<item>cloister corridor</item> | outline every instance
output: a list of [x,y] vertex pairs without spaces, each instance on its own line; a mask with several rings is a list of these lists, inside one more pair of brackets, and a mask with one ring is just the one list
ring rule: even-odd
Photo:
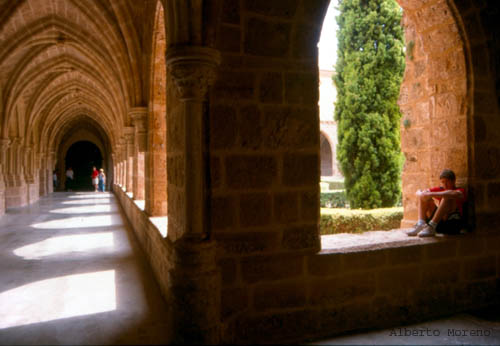
[[27,207],[10,209],[0,220],[0,339],[2,344],[152,344],[165,343],[168,338],[166,324],[166,306],[152,273],[113,194],[88,192],[56,192]]

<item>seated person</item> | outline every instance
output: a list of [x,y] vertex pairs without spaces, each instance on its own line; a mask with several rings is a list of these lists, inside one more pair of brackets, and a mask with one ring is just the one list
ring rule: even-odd
[[466,197],[464,189],[455,187],[456,176],[452,170],[444,169],[440,175],[441,186],[423,190],[418,190],[416,193],[418,200],[418,221],[414,228],[407,233],[408,236],[430,237],[435,235],[436,232],[449,234],[458,233],[462,224],[463,206]]

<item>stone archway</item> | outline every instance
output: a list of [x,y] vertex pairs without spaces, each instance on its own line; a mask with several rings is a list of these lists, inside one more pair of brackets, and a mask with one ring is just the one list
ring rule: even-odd
[[332,152],[332,147],[329,141],[326,136],[322,133],[320,133],[320,146],[321,168],[321,176],[333,176],[333,160],[334,160]]

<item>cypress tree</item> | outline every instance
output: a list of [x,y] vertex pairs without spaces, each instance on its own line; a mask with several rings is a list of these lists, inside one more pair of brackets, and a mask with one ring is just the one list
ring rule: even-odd
[[394,0],[339,0],[338,29],[337,33],[338,43],[335,82],[337,89],[335,116],[338,126],[338,136],[337,159],[345,179],[346,194],[352,208],[362,208],[366,209],[393,206],[398,202],[401,192],[401,169],[403,161],[400,146],[399,120],[401,116],[397,102],[405,66],[403,30],[401,23],[402,11]]

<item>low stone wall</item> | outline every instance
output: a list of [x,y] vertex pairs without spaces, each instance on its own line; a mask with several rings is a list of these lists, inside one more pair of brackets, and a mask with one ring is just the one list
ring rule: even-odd
[[170,299],[169,294],[170,290],[169,273],[172,267],[172,247],[168,240],[162,236],[158,228],[154,225],[149,217],[119,186],[114,185],[114,192],[126,216],[132,227],[133,231],[139,242],[143,251],[147,258],[154,273],[156,279],[160,287],[162,294],[167,301]]
[[413,245],[386,244],[329,253],[325,251],[313,255],[283,254],[246,257],[239,264],[222,266],[223,289],[222,293],[223,341],[227,343],[271,343],[294,342],[330,336],[348,331],[395,326],[419,321],[500,302],[498,285],[500,274],[500,236],[486,235],[468,235],[452,237],[430,239]]

